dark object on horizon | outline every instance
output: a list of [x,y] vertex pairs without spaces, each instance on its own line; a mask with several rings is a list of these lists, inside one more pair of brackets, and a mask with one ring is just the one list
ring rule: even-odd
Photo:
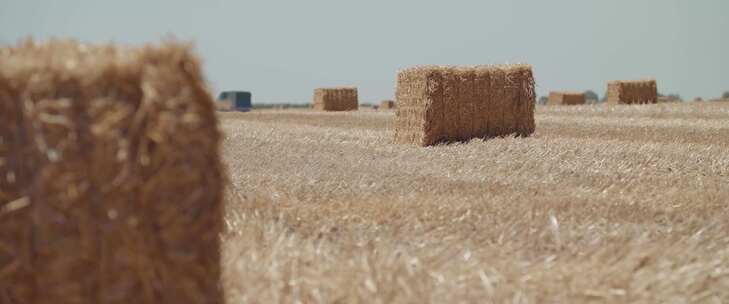
[[252,95],[250,92],[242,91],[224,91],[219,94],[218,101],[221,102],[226,102],[230,104],[231,110],[244,111],[249,111],[252,107],[252,101],[251,103]]
[[584,93],[587,103],[594,103],[599,101],[600,99],[597,93],[591,90],[586,90]]
[[727,91],[722,94],[722,99],[729,99],[729,91]]

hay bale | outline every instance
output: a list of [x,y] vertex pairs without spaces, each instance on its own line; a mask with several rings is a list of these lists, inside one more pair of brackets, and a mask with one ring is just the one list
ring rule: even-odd
[[136,49],[123,49],[108,45],[92,46],[65,41],[37,44],[29,41],[0,52],[0,303],[221,303],[219,234],[222,228],[222,171],[218,153],[220,138],[212,99],[205,86],[198,61],[187,46],[174,43]]
[[613,104],[652,104],[658,102],[658,97],[656,81],[654,80],[639,80],[637,81],[613,81],[608,83],[607,96],[607,102]]
[[328,111],[349,111],[358,109],[358,95],[357,88],[351,87],[342,87],[338,88],[318,88],[314,90],[313,104],[313,108],[317,110]]
[[703,98],[701,97],[696,97],[692,100],[695,102],[702,102],[703,100]]
[[461,141],[473,138],[486,138],[511,134],[527,136],[534,132],[534,106],[536,97],[531,66],[525,65],[498,65],[494,66],[449,67],[437,66],[422,66],[403,70],[398,74],[396,96],[395,142],[425,146],[448,141]]
[[384,109],[394,109],[395,107],[395,102],[391,100],[385,100],[381,101],[379,108]]
[[581,92],[563,92],[553,91],[555,92],[550,92],[547,104],[550,105],[581,105],[586,103],[585,93]]

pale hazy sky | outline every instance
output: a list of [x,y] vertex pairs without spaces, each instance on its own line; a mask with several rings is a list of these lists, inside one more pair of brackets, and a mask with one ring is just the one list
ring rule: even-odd
[[13,43],[20,38],[74,38],[87,42],[115,42],[136,44],[158,41],[169,34],[185,40],[193,40],[205,63],[205,70],[213,90],[238,89],[253,91],[254,102],[308,102],[315,87],[352,85],[359,86],[360,101],[367,102],[393,97],[396,73],[400,69],[419,64],[483,64],[523,62],[533,65],[540,95],[552,90],[594,90],[602,96],[608,80],[657,78],[660,92],[681,94],[685,98],[718,96],[729,87],[729,0],[626,0],[402,1],[390,0],[344,1],[303,0],[295,1],[171,1],[132,0],[118,1],[81,0],[73,1],[0,0],[0,43]]

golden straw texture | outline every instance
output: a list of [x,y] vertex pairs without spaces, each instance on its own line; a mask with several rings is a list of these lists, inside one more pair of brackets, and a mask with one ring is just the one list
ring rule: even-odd
[[341,88],[317,88],[314,92],[313,108],[317,110],[330,111],[349,111],[358,109],[358,95],[357,88],[345,87]]
[[213,103],[201,74],[200,65],[188,46],[170,42],[159,46],[128,49],[108,45],[92,46],[69,41],[27,42],[0,51],[0,227],[0,303],[221,303],[223,294],[219,287],[220,267],[219,235],[222,225],[221,201],[223,178],[218,152],[220,138]]
[[395,141],[399,143],[407,143],[426,146],[441,142],[493,137],[511,134],[526,136],[534,132],[534,108],[535,100],[534,81],[530,65],[495,65],[466,67],[422,66],[403,70],[398,74],[396,96]]
[[381,101],[379,108],[382,109],[394,109],[395,107],[395,102],[391,100],[385,100]]
[[226,231],[223,243],[223,273],[227,303],[729,303],[729,135],[729,102],[690,102],[634,106],[600,104],[588,106],[535,106],[536,132],[528,138],[497,138],[423,148],[392,143],[394,111],[362,111],[333,114],[299,109],[221,113],[221,128],[225,135],[221,153],[230,175],[230,200],[226,205]]
[[639,80],[635,81],[613,81],[608,83],[607,96],[607,102],[613,104],[653,104],[658,102],[657,86],[655,80]]
[[585,94],[581,92],[550,92],[550,93],[547,105],[580,105],[585,104]]

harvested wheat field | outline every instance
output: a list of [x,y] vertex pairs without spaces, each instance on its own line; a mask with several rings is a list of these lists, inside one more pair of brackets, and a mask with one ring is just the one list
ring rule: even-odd
[[226,216],[227,231],[223,237],[223,270],[225,293],[230,303],[474,303],[729,303],[729,104],[715,103],[536,107],[536,132],[529,138],[500,138],[426,147],[393,144],[393,113],[372,111],[329,113],[306,110],[280,110],[220,114],[224,134],[223,157],[230,175]]

